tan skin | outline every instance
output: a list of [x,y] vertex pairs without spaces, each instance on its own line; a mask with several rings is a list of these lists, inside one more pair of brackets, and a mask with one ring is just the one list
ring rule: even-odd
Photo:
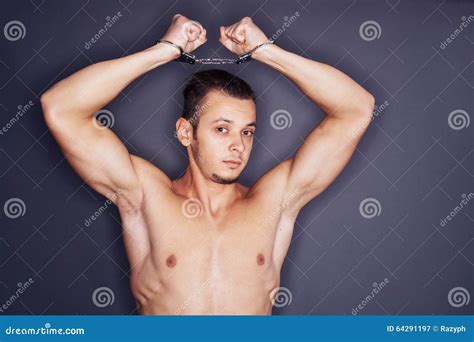
[[[312,101],[326,113],[325,118],[307,137],[293,158],[283,161],[264,174],[249,188],[235,182],[222,184],[237,179],[249,160],[255,131],[256,109],[253,101],[233,98],[219,91],[211,91],[204,99],[197,130],[182,117],[176,121],[177,137],[187,151],[189,163],[183,177],[172,180],[153,164],[129,152],[111,129],[98,127],[93,114],[104,107],[135,79],[147,72],[178,57],[178,50],[166,44],[158,44],[143,51],[124,57],[91,65],[57,83],[41,97],[46,122],[70,164],[90,187],[115,202],[121,215],[126,250],[131,267],[131,287],[141,314],[272,314],[272,296],[280,285],[280,271],[290,244],[294,223],[301,208],[328,187],[347,164],[370,121],[374,104],[374,97],[346,75],[333,67],[288,52],[275,45],[263,46],[252,55],[254,59],[279,71],[296,85]],[[230,26],[220,28],[220,42],[233,53],[240,54],[267,40],[267,36],[247,17]],[[190,53],[206,42],[206,32],[200,23],[176,14],[164,38],[182,46]],[[228,160],[238,160],[241,164],[228,164]]]

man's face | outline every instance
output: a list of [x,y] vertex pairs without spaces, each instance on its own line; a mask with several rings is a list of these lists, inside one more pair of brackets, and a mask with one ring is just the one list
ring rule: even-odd
[[244,100],[235,98],[218,91],[210,91],[203,100],[198,113],[198,129],[193,131],[194,137],[191,144],[192,155],[204,177],[217,183],[228,184],[235,182],[247,163],[249,158],[253,143],[253,137],[256,127],[256,110],[255,103],[250,99]]

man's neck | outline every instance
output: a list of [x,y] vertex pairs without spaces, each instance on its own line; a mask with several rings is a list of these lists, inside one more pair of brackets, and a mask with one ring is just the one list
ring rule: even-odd
[[173,187],[177,194],[190,198],[199,200],[205,213],[214,217],[224,213],[229,209],[236,200],[242,198],[246,188],[236,182],[231,184],[220,184],[206,178],[198,171],[194,171],[188,166],[184,175],[180,178],[173,181]]

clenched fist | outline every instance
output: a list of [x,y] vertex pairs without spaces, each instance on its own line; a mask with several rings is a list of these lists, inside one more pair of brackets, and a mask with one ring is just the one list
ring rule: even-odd
[[239,21],[230,26],[226,27],[220,26],[220,37],[219,41],[228,49],[232,52],[239,55],[246,53],[258,45],[267,42],[268,38],[260,28],[255,25],[250,17],[244,17]]
[[186,53],[192,52],[207,41],[206,35],[206,31],[200,23],[192,20],[180,14],[176,14],[173,18],[170,26],[168,30],[162,39],[170,41],[182,47]]

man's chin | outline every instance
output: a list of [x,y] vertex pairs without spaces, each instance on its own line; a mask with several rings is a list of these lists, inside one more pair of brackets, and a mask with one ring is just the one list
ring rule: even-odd
[[239,177],[226,177],[220,176],[216,174],[212,174],[211,180],[216,183],[223,184],[232,184],[236,182],[238,178]]

